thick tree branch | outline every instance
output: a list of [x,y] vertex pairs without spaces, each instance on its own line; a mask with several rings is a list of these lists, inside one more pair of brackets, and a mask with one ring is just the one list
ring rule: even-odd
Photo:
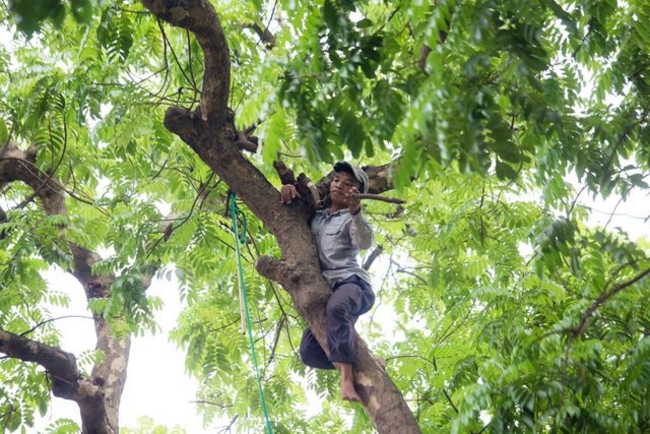
[[106,433],[106,408],[102,404],[104,397],[104,392],[100,386],[89,381],[81,376],[78,370],[74,355],[36,341],[5,331],[0,329],[0,353],[23,361],[36,363],[46,369],[51,379],[52,385],[52,391],[55,396],[75,401],[80,406],[84,431],[90,433]]
[[[419,429],[416,424],[409,422],[408,417],[411,413],[405,405],[402,397],[384,370],[370,353],[365,343],[355,331],[354,335],[357,358],[355,365],[355,385],[369,414],[380,432],[402,434],[419,433]],[[329,296],[329,288],[320,275],[320,270],[298,264],[283,263],[267,256],[261,256],[255,266],[262,276],[276,280],[291,293],[294,302],[300,313],[306,320],[315,336],[325,350],[329,352],[325,333],[326,325],[325,307]],[[310,289],[308,282],[322,282],[324,291]],[[316,274],[307,274],[307,269]],[[400,417],[394,416],[400,413]]]
[[7,145],[0,147],[0,183],[9,183],[15,181],[21,181],[30,186],[41,200],[43,208],[50,214],[68,214],[62,194],[64,190],[63,186],[50,176],[40,171],[28,158],[28,154],[24,152],[12,143],[8,143]]
[[74,355],[63,351],[57,348],[46,345],[34,340],[24,337],[2,330],[0,330],[0,351],[10,357],[19,359],[28,362],[34,362],[42,366],[55,378],[60,379],[71,384],[77,382],[79,375]]
[[297,309],[303,317],[313,315],[315,311],[321,311],[325,314],[325,306],[329,297],[329,287],[327,291],[311,292],[302,289],[307,287],[310,282],[318,282],[322,277],[319,272],[315,276],[313,268],[308,266],[308,264],[296,263],[295,264],[277,260],[268,256],[264,255],[259,257],[256,263],[256,270],[263,276],[279,283],[292,294]]

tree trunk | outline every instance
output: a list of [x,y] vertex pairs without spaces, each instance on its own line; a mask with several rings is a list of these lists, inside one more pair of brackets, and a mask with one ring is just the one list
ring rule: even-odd
[[[83,434],[116,434],[119,430],[119,406],[125,382],[130,346],[130,336],[117,338],[101,315],[92,314],[97,338],[96,349],[103,352],[103,359],[93,367],[90,379],[83,377],[78,370],[74,355],[25,337],[28,332],[18,335],[0,329],[0,351],[10,357],[24,361],[37,363],[45,368],[51,378],[52,392],[55,396],[75,401],[79,405]],[[11,143],[0,147],[0,183],[23,182],[33,189],[47,215],[68,215],[65,201],[65,190],[55,177],[41,172],[33,163],[35,152],[25,153]],[[98,254],[78,245],[69,244],[74,261],[74,266],[71,272],[83,286],[87,300],[110,297],[112,284],[116,278],[112,275],[98,277],[92,273],[92,266],[101,259]],[[143,290],[148,287],[151,279],[143,279]],[[65,228],[60,229],[65,240]]]
[[[262,275],[278,282],[290,293],[295,307],[307,323],[322,346],[327,349],[325,329],[325,307],[331,291],[321,274],[318,258],[303,208],[295,205],[285,206],[280,203],[279,193],[259,171],[240,153],[236,142],[235,127],[225,114],[228,110],[226,104],[229,87],[230,68],[228,47],[217,15],[208,1],[200,0],[190,2],[179,0],[142,0],[143,4],[157,16],[173,25],[187,29],[194,33],[203,50],[205,67],[200,107],[194,113],[179,107],[169,108],[164,118],[166,127],[185,141],[200,157],[241,199],[274,235],[282,252],[282,261],[262,256],[256,267]],[[406,434],[420,432],[417,422],[400,393],[382,368],[377,364],[364,343],[357,335],[357,361],[355,365],[355,384],[364,405],[378,432]]]

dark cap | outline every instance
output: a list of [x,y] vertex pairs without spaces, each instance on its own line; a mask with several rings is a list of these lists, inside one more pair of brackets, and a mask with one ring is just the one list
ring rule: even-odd
[[360,193],[367,193],[369,189],[369,177],[363,170],[358,167],[354,166],[347,162],[343,161],[338,161],[340,162],[335,163],[333,167],[335,172],[346,172],[352,174],[361,185]]

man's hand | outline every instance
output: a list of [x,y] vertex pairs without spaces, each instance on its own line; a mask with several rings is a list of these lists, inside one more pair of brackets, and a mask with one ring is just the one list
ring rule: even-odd
[[354,195],[361,193],[356,187],[351,187],[346,194],[346,200],[348,207],[349,212],[353,215],[357,215],[361,208],[361,200]]
[[292,204],[293,199],[302,197],[297,191],[294,185],[288,184],[282,186],[280,191],[281,195],[281,202],[284,204]]

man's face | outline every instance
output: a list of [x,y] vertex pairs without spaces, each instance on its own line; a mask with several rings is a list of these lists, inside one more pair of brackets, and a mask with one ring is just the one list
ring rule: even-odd
[[334,177],[330,185],[330,196],[333,203],[347,206],[347,200],[352,193],[350,190],[353,188],[360,190],[361,186],[360,182],[351,174],[347,172],[337,172]]

